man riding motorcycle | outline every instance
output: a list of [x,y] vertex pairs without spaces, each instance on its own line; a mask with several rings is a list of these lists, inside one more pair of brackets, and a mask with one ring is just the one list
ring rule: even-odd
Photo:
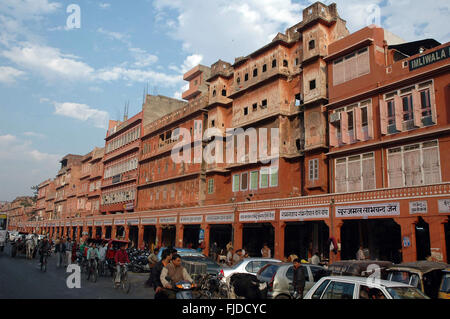
[[[181,256],[178,254],[173,254],[172,258],[170,263],[162,269],[160,277],[162,285],[166,289],[166,293],[169,299],[176,299],[176,294],[173,290],[172,282],[174,284],[181,281],[185,281],[189,282],[193,285],[193,281],[192,279],[186,270],[182,265]],[[171,283],[166,279],[170,278]]]

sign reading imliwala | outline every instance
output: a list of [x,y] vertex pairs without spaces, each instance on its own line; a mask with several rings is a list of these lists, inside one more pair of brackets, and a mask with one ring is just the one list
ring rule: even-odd
[[447,46],[447,47],[440,49],[412,60],[409,63],[410,71],[412,71],[431,64],[441,61],[450,57],[450,46]]
[[280,213],[280,220],[300,220],[307,219],[324,218],[328,218],[329,216],[329,208],[327,207],[325,208],[315,208],[307,209],[285,210],[281,210]]
[[207,223],[208,222],[210,223],[225,222],[234,222],[234,214],[221,214],[219,215],[207,215],[205,219]]
[[336,206],[336,217],[360,217],[383,216],[396,216],[400,215],[400,203],[385,203],[365,205],[353,206]]
[[239,217],[239,221],[243,222],[250,221],[271,221],[275,220],[275,211],[268,211],[264,212],[240,213]]

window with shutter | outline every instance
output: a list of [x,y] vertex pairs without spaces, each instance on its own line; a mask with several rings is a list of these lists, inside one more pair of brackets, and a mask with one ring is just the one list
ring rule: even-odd
[[358,72],[357,76],[361,76],[370,73],[370,65],[369,52],[367,48],[363,49],[358,52],[357,60],[357,64]]
[[423,166],[424,184],[433,184],[441,182],[441,172],[440,165],[439,152],[437,142],[433,142],[429,143],[424,143],[423,154]]
[[402,161],[402,157],[401,148],[397,148],[399,149],[392,149],[388,151],[388,171],[389,187],[402,187],[403,185],[403,178]]
[[238,192],[239,190],[239,175],[233,175],[233,180],[232,191],[234,192]]
[[260,170],[260,188],[267,188],[269,185],[268,179],[269,175],[269,170],[268,168],[264,168]]
[[374,156],[373,152],[368,154],[364,154],[363,156],[362,167],[363,189],[364,190],[369,190],[374,189],[376,188],[375,179],[375,165]]
[[338,193],[342,193],[347,192],[347,162],[345,157],[344,159],[340,159],[336,160],[335,180],[336,188],[335,192]]
[[250,174],[250,189],[253,190],[257,190],[258,188],[258,171],[252,171]]
[[278,186],[278,167],[271,167],[270,170],[270,187],[274,187]]
[[404,155],[403,153],[404,161],[404,168],[405,182],[405,186],[421,185],[422,183],[421,161],[420,154],[421,156],[420,144],[404,147]]
[[356,191],[360,191],[361,189],[361,163],[360,156],[356,156],[354,157],[350,157],[348,161],[348,191],[351,192]]
[[241,191],[244,191],[248,189],[248,173],[242,173],[241,176]]
[[339,59],[335,61],[333,65],[333,85],[335,86],[345,82],[345,70],[344,63],[343,59]]

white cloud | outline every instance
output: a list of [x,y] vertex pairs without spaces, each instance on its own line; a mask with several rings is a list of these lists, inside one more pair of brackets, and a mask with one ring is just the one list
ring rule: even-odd
[[129,36],[128,35],[118,32],[109,31],[104,29],[100,27],[97,30],[98,33],[105,35],[111,39],[113,39],[121,41],[128,43],[129,42],[125,40],[129,38]]
[[146,67],[155,63],[158,61],[158,57],[155,55],[150,54],[146,52],[146,51],[139,48],[130,48],[129,50],[135,59],[135,61],[133,65],[134,66],[138,68]]
[[47,137],[43,134],[34,132],[24,132],[23,134],[24,136],[33,137],[42,138]]
[[62,53],[59,49],[47,46],[44,46],[27,42],[22,44],[21,46],[15,46],[8,50],[1,52],[2,55],[19,66],[39,73],[48,79],[58,77],[73,80],[90,78],[95,70],[84,62],[78,61],[78,57],[71,55]]
[[111,4],[109,3],[100,3],[99,6],[100,8],[105,9],[110,8]]
[[17,78],[18,78],[25,74],[25,73],[21,71],[11,67],[4,66],[0,66],[0,83],[12,84],[16,82]]
[[177,99],[182,99],[182,93],[188,90],[189,88],[189,83],[186,83],[180,90],[175,92],[173,97]]
[[[205,63],[211,64],[219,59],[223,59],[229,62],[234,62],[235,57],[247,55],[270,42],[278,32],[284,32],[286,28],[291,27],[302,20],[302,10],[317,0],[300,1],[288,0],[216,0],[212,1],[196,0],[187,1],[179,0],[156,0],[153,5],[157,11],[156,22],[173,38],[182,42],[182,48],[189,54],[200,54],[204,56]],[[450,35],[448,25],[450,18],[450,2],[446,0],[427,1],[397,0],[322,0],[326,5],[336,1],[340,16],[346,20],[350,31],[354,32],[366,26],[372,12],[368,9],[372,5],[380,5],[382,26],[408,41],[412,41],[425,38],[434,38],[441,42],[447,42]],[[174,20],[172,12],[177,12]]]
[[40,19],[41,15],[53,13],[62,7],[61,3],[55,2],[50,2],[47,0],[2,0],[0,3],[0,11],[6,14],[22,20]]
[[21,195],[31,195],[30,187],[36,185],[54,175],[58,171],[59,161],[63,156],[44,152],[35,149],[30,141],[24,140],[10,134],[5,135],[0,135],[0,179],[4,185],[9,186],[0,188],[0,198],[3,200],[10,200]]
[[91,86],[93,87],[89,87],[88,90],[92,92],[98,93],[102,93],[103,91],[103,89],[99,87],[95,86]]
[[[190,1],[156,0],[154,5],[158,12],[158,20],[174,39],[182,41],[184,50],[191,54],[202,54],[205,62],[211,64],[220,58],[233,63],[235,57],[248,54],[269,42],[278,32],[283,31],[301,20],[301,5],[290,0],[220,0],[212,1],[194,0]],[[178,14],[176,21],[170,18],[170,14],[174,9]]]
[[85,104],[73,103],[67,102],[61,103],[53,102],[55,109],[55,114],[93,123],[97,127],[106,129],[108,124],[109,116],[108,112],[92,108]]

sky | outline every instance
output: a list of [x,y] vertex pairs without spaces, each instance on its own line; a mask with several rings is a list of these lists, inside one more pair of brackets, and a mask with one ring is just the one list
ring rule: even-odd
[[[129,117],[141,111],[144,89],[148,86],[148,93],[180,98],[187,85],[182,80],[182,74],[199,63],[209,66],[220,59],[233,63],[236,57],[247,55],[270,42],[276,34],[301,21],[303,9],[315,1],[296,0],[79,0],[0,0],[0,201],[12,201],[16,196],[33,195],[30,187],[55,176],[59,168],[61,158],[68,154],[86,155],[95,147],[103,147],[108,120],[122,119],[125,104],[129,102]],[[351,33],[373,23],[380,25],[407,41],[432,38],[444,43],[449,41],[450,0],[425,1],[417,0],[336,0],[322,2],[328,4],[335,2],[341,17],[346,20]]]

